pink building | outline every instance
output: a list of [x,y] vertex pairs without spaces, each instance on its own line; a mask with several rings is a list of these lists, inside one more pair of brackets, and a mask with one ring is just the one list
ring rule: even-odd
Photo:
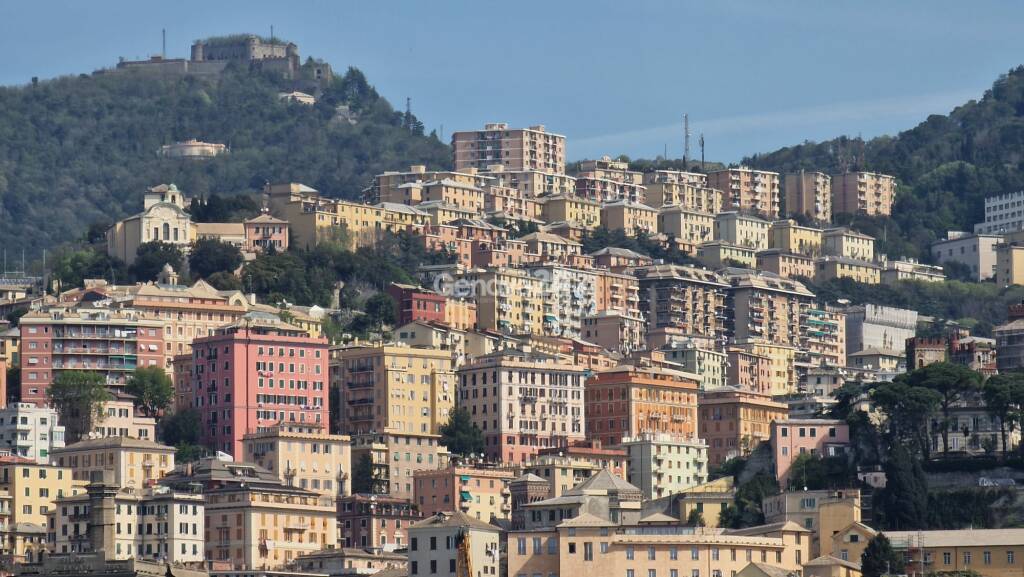
[[785,489],[788,474],[793,462],[802,454],[819,455],[825,457],[838,455],[844,452],[850,443],[848,424],[841,420],[829,419],[793,419],[782,421],[774,421],[771,426],[771,445],[774,456],[776,478]]
[[277,252],[288,251],[288,222],[271,216],[267,214],[262,214],[244,222],[245,240],[245,249],[256,252],[263,252],[272,245]]
[[203,414],[202,444],[238,457],[242,455],[242,440],[244,435],[283,422],[328,423],[328,344],[325,339],[311,338],[303,330],[276,320],[246,318],[238,323],[221,328],[213,336],[198,338],[192,344],[192,370],[190,379],[191,405]]

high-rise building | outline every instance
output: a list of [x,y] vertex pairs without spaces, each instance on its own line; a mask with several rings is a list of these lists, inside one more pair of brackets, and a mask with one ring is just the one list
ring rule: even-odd
[[600,202],[625,201],[640,203],[645,203],[646,189],[643,184],[643,177],[642,173],[630,170],[628,162],[617,161],[606,156],[600,159],[580,162],[578,168],[579,172],[576,176],[576,195],[581,197]]
[[785,212],[787,216],[802,214],[818,222],[826,223],[831,221],[832,213],[832,178],[828,175],[820,172],[802,171],[785,174],[783,188],[785,199]]
[[665,206],[678,206],[684,210],[696,211],[711,214],[717,213],[722,207],[722,190],[707,187],[707,175],[700,173],[693,173],[669,170],[659,170],[644,174],[644,183],[647,188],[645,204],[657,208]]
[[861,171],[831,175],[833,200],[832,205],[833,214],[864,214],[870,216],[890,216],[895,194],[896,182],[894,176]]
[[724,337],[726,320],[725,295],[729,286],[725,279],[714,272],[690,266],[664,264],[634,269],[640,285],[639,306],[641,313],[645,315],[651,329],[670,327],[681,329],[685,335],[701,336],[719,340]]
[[738,167],[708,173],[708,186],[723,191],[722,205],[721,210],[760,214],[770,219],[780,218],[780,181],[778,173],[751,169],[746,167]]
[[456,172],[464,172],[472,168],[483,171],[494,165],[502,165],[506,171],[541,171],[557,174],[565,174],[565,136],[548,132],[542,124],[523,129],[510,129],[507,123],[492,123],[486,125],[482,131],[457,131],[452,134],[453,164]]
[[802,313],[813,304],[815,297],[800,281],[784,279],[770,273],[730,268],[726,274],[730,286],[727,295],[727,307],[731,315],[728,325],[730,337],[737,341],[753,340],[796,347],[800,347],[807,328],[802,321]]

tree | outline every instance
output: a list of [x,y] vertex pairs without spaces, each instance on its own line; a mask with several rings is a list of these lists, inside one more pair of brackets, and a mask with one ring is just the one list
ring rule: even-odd
[[385,293],[378,293],[367,300],[364,306],[364,310],[367,316],[378,328],[384,325],[394,324],[396,320],[395,307],[396,307],[394,299],[389,295]]
[[140,408],[149,416],[157,416],[169,407],[174,397],[174,389],[171,380],[162,368],[155,366],[151,367],[138,367],[128,381],[124,390],[135,397],[135,405]]
[[927,527],[928,511],[928,490],[926,477],[918,459],[911,455],[904,445],[898,443],[893,445],[884,468],[886,475],[886,487],[880,491],[877,501],[879,517],[886,528],[900,530],[913,530]]
[[189,408],[164,416],[159,423],[159,435],[164,444],[175,446],[194,445],[199,443],[202,426],[202,417],[196,409]]
[[939,405],[941,398],[939,394],[929,388],[908,385],[902,375],[892,382],[879,384],[870,394],[879,409],[888,417],[888,436],[891,444],[908,444],[916,448],[926,460],[930,454],[930,445],[928,434],[928,426],[929,420]]
[[193,277],[206,278],[216,273],[232,273],[242,265],[243,259],[240,249],[235,245],[215,239],[205,238],[196,241],[193,245],[189,259],[190,271]]
[[944,362],[930,364],[901,376],[910,386],[922,386],[932,390],[940,395],[939,405],[943,415],[941,423],[941,434],[943,441],[943,453],[949,453],[949,436],[950,428],[954,423],[951,414],[954,405],[967,395],[977,391],[980,386],[980,374],[962,365]]
[[441,443],[454,455],[467,456],[478,453],[483,453],[485,449],[484,438],[482,432],[473,421],[469,412],[465,407],[457,407],[451,412],[448,422],[440,428],[440,432],[442,436]]
[[1007,434],[1008,427],[1015,422],[1019,412],[1019,408],[1016,403],[1024,389],[1024,384],[1020,375],[1008,373],[991,376],[983,386],[982,395],[987,409],[994,419],[998,421],[1004,458],[1008,453]]
[[51,405],[57,410],[60,421],[64,426],[68,443],[76,442],[93,430],[94,424],[104,419],[103,404],[113,398],[105,386],[104,376],[98,373],[81,371],[62,371],[48,388],[47,393]]
[[706,526],[706,524],[701,511],[695,508],[690,511],[688,515],[686,520],[685,525],[689,527],[702,527]]
[[903,557],[894,551],[888,538],[882,533],[878,533],[868,544],[861,556],[861,569],[863,577],[881,577],[885,575],[897,575],[903,573],[904,563]]
[[140,245],[137,251],[136,261],[131,265],[131,270],[136,280],[142,282],[152,281],[156,278],[165,265],[169,264],[175,271],[181,271],[184,260],[180,249],[175,245],[159,241],[151,241]]
[[242,290],[242,283],[239,277],[231,273],[222,271],[216,272],[204,278],[206,282],[218,290]]
[[372,463],[369,453],[363,453],[353,470],[352,481],[352,489],[354,493],[373,493],[375,483]]

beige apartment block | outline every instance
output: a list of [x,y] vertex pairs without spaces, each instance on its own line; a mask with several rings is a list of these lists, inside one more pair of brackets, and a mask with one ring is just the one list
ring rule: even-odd
[[973,279],[979,281],[992,278],[996,270],[996,255],[995,246],[1003,241],[1002,236],[987,234],[972,234],[960,231],[948,231],[946,239],[938,240],[931,245],[932,258],[940,265],[950,261],[960,263],[969,267]]
[[722,204],[722,190],[707,187],[707,175],[700,173],[691,173],[679,171],[660,170],[644,174],[644,181],[647,188],[646,203],[652,207],[673,206],[679,206],[684,209],[713,214],[721,210]]
[[954,530],[892,531],[885,532],[896,552],[907,557],[907,569],[923,566],[927,569],[950,574],[974,571],[983,577],[1012,577],[1019,572],[1021,559],[1024,554],[1024,529],[1016,528],[990,529],[968,529]]
[[709,466],[715,468],[731,458],[748,455],[759,443],[770,439],[772,422],[788,419],[788,408],[786,404],[774,401],[770,395],[749,391],[734,389],[703,392],[699,400],[699,409],[700,437],[707,442],[709,449]]
[[500,527],[472,517],[460,511],[450,511],[438,513],[414,524],[409,529],[409,570],[401,574],[416,577],[428,575],[462,576],[467,575],[480,577],[497,575],[502,567],[502,556],[499,550],[503,532]]
[[124,437],[138,439],[151,440],[155,439],[156,418],[137,414],[134,402],[135,397],[121,393],[116,393],[114,399],[104,402],[101,408],[104,417],[96,422],[92,432],[98,437]]
[[806,335],[803,345],[809,355],[810,361],[815,366],[846,367],[846,313],[839,309],[831,306],[817,307],[812,306],[804,310],[804,323],[806,327]]
[[762,215],[770,219],[780,218],[780,180],[779,173],[755,170],[745,167],[739,167],[712,172],[708,174],[708,186],[723,191],[722,211],[737,211]]
[[71,468],[50,464],[40,464],[32,460],[14,456],[0,456],[0,491],[10,496],[10,522],[12,526],[24,523],[29,523],[40,526],[46,526],[48,514],[54,511],[54,501],[60,496],[72,496],[84,491],[84,483],[74,481]]
[[891,215],[891,210],[895,195],[896,183],[894,176],[868,172],[850,172],[841,174],[832,174],[833,214],[863,214],[871,216],[881,215],[886,216]]
[[397,344],[378,343],[371,345],[356,344],[332,348],[330,354],[331,387],[339,391],[342,410],[338,416],[341,433],[352,435],[375,432],[381,433],[436,435],[443,424],[447,423],[455,398],[455,380],[451,351],[419,349]]
[[323,425],[311,423],[283,423],[276,426],[246,434],[243,438],[243,445],[246,462],[253,462],[278,475],[282,482],[289,486],[302,488],[324,496],[334,498],[351,494],[352,461],[351,456],[351,438],[346,435],[331,435]]
[[788,491],[765,498],[762,505],[766,523],[793,523],[811,531],[811,556],[832,554],[832,536],[850,525],[861,521],[861,495],[859,489],[800,490]]
[[450,466],[444,469],[417,471],[414,475],[414,497],[413,501],[425,516],[447,511],[460,511],[473,518],[487,522],[493,519],[506,519],[511,509],[507,501],[508,492],[507,485],[515,476],[512,470],[491,467],[465,466]]
[[721,352],[702,347],[697,341],[690,339],[686,340],[670,342],[661,347],[658,352],[662,354],[665,361],[678,364],[682,371],[700,376],[700,391],[719,389],[726,386],[726,355]]
[[427,213],[429,224],[435,227],[452,223],[464,219],[469,220],[480,217],[480,213],[474,210],[466,209],[439,201],[427,201],[415,205],[417,209]]
[[540,198],[543,202],[542,211],[542,219],[548,223],[564,222],[581,227],[588,230],[592,230],[601,227],[602,209],[600,203],[583,198],[565,195],[558,195]]
[[725,335],[725,294],[728,284],[723,277],[714,272],[694,267],[667,264],[634,269],[640,285],[639,308],[646,317],[650,329],[669,327],[681,329],[684,335],[702,336],[717,340]]
[[502,268],[468,272],[461,278],[474,288],[477,307],[477,326],[481,329],[496,331],[508,334],[529,333],[542,334],[544,320],[543,315],[544,309],[543,292],[545,288],[543,280],[522,269]]
[[875,238],[844,227],[827,229],[822,232],[822,255],[843,257],[871,262],[875,257]]
[[1002,287],[1007,287],[1013,285],[1024,284],[1024,245],[1001,243],[995,246],[996,257],[995,278],[997,286]]
[[751,248],[755,250],[764,250],[769,248],[769,234],[770,222],[734,211],[720,212],[715,217],[714,235],[716,240],[722,241],[731,244]]
[[506,171],[541,171],[556,174],[565,174],[566,137],[562,135],[547,132],[545,126],[538,125],[523,129],[512,129],[505,123],[491,123],[485,125],[484,130],[472,131],[457,131],[452,134],[453,164],[455,171],[464,172],[472,168],[482,171],[488,170],[491,165],[502,165]]
[[770,272],[786,279],[796,279],[801,278],[814,279],[816,272],[815,262],[813,258],[788,252],[783,249],[774,248],[763,251],[756,252],[756,266],[758,270]]
[[756,341],[736,342],[733,347],[755,356],[767,359],[767,369],[766,378],[757,383],[757,391],[774,396],[787,395],[797,392],[798,378],[796,367],[798,348],[794,346],[782,345]]
[[581,337],[588,342],[596,344],[610,351],[616,351],[624,354],[643,349],[645,345],[646,327],[646,320],[637,312],[633,314],[625,313],[615,310],[602,310],[594,314],[584,317],[582,323]]
[[702,440],[663,433],[645,433],[632,437],[623,438],[620,445],[629,455],[629,468],[628,481],[642,490],[646,499],[656,499],[680,493],[706,482],[708,473],[707,462],[707,446]]
[[643,175],[639,172],[629,170],[628,162],[613,160],[609,156],[605,156],[600,159],[580,162],[578,168],[579,172],[576,176],[576,195],[600,202],[627,201],[641,203],[646,202],[646,189],[643,183]]
[[771,223],[769,234],[769,248],[780,249],[790,253],[811,257],[816,257],[822,254],[823,233],[821,229],[798,225],[794,220],[779,220]]
[[832,217],[832,178],[825,173],[800,170],[801,172],[785,174],[783,187],[785,198],[785,211],[787,215],[802,214],[815,221],[825,223],[830,222]]
[[152,440],[121,437],[86,439],[53,451],[52,456],[58,467],[70,467],[75,481],[86,483],[97,480],[111,483],[119,487],[130,487],[141,488],[158,480],[174,468],[175,448],[160,444]]
[[543,196],[558,196],[562,195],[571,196],[575,195],[576,181],[574,177],[559,173],[554,173],[541,170],[534,170],[514,171],[506,170],[504,166],[499,164],[490,166],[478,174],[495,179],[495,186],[512,188],[516,190],[525,198],[535,198]]
[[731,266],[735,267],[752,268],[756,267],[756,249],[750,247],[737,245],[718,240],[704,243],[698,246],[696,257],[713,270]]
[[[414,495],[414,487],[413,483],[415,472],[423,470],[433,470],[447,466],[450,458],[446,448],[440,444],[441,435],[415,434],[382,434],[371,433],[352,436],[352,461],[356,466],[366,457],[371,462],[372,478],[372,494],[386,494],[393,498],[411,501]],[[359,496],[358,494],[342,498],[343,501]]]
[[881,284],[881,267],[867,261],[837,256],[825,256],[816,259],[816,272],[814,278],[821,282],[839,278],[849,278],[865,284]]
[[628,200],[619,200],[603,204],[601,208],[601,223],[609,230],[623,230],[627,236],[636,236],[644,234],[658,233],[658,214],[657,210],[641,203]]
[[688,244],[697,245],[715,240],[715,215],[708,213],[687,209],[679,205],[663,206],[658,213],[658,231]]
[[941,266],[922,264],[915,259],[897,260],[891,260],[885,259],[880,257],[881,273],[881,284],[894,285],[904,281],[937,282],[945,281],[946,277]]
[[[492,179],[472,171],[459,172],[455,171],[428,171],[424,165],[412,165],[407,172],[393,171],[387,171],[374,177],[374,182],[370,191],[370,197],[374,203],[383,202],[411,205],[417,204],[429,199],[418,195],[423,192],[422,184],[446,182],[478,189],[483,189],[491,184]],[[406,187],[405,185],[417,185],[422,187]]]
[[738,342],[750,340],[799,347],[805,334],[805,326],[802,322],[801,313],[814,303],[815,296],[801,282],[753,271],[741,271],[729,276],[730,287],[726,304],[733,312],[734,322],[731,337]]

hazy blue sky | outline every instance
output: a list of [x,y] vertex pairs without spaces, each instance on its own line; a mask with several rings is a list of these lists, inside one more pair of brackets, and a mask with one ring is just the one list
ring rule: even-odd
[[906,129],[932,113],[943,113],[969,98],[979,97],[998,74],[1024,62],[1023,2],[723,0],[701,2],[620,0],[616,2],[442,0],[341,2],[183,1],[155,3],[135,1],[89,2],[4,1],[0,7],[0,84],[14,84],[113,65],[119,56],[141,58],[160,51],[160,28],[167,28],[168,56],[185,56],[196,37],[237,32],[275,33],[299,44],[301,54],[325,58],[341,71],[349,65],[361,68],[376,87],[399,108],[411,96],[414,111],[430,129],[471,129],[498,120],[518,126],[539,123],[567,136],[570,159],[624,153],[635,157],[660,155],[666,143],[670,157],[682,154],[681,116],[690,113],[695,155],[697,133],[705,132],[708,159],[734,161],[749,153],[841,134],[872,136]]

